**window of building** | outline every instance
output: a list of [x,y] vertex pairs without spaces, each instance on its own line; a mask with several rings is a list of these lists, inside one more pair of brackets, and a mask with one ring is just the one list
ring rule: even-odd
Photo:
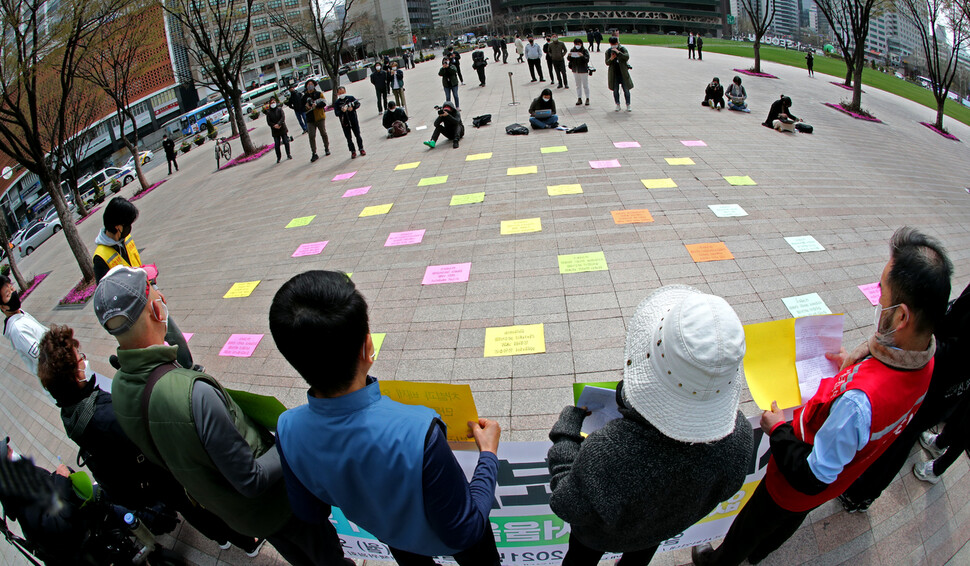
[[250,12],[254,14],[262,12],[265,8],[265,4],[253,4],[251,9]]
[[254,35],[253,38],[256,43],[259,44],[265,43],[271,39],[271,34],[268,32],[261,32]]
[[285,6],[290,8],[299,6],[300,2],[300,0],[284,0]]
[[259,58],[261,60],[273,57],[273,47],[264,47],[266,48],[261,48],[257,51],[257,55]]
[[277,55],[289,53],[291,49],[289,43],[280,43],[275,46],[276,51]]
[[267,25],[267,17],[262,17],[260,18],[256,18],[252,19],[252,28],[256,29],[264,27]]
[[270,9],[277,9],[281,7],[282,5],[282,0],[271,0],[265,5]]

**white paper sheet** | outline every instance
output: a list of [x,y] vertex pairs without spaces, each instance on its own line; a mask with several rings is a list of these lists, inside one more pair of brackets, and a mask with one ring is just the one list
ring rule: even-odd
[[578,399],[576,406],[581,407],[586,407],[592,414],[586,417],[583,424],[582,432],[589,434],[605,426],[607,422],[621,417],[616,402],[616,391],[609,389],[591,386],[586,386]]
[[798,318],[795,322],[796,369],[803,404],[816,393],[821,380],[835,376],[839,370],[838,365],[826,358],[824,354],[840,352],[843,333],[843,315],[820,315]]

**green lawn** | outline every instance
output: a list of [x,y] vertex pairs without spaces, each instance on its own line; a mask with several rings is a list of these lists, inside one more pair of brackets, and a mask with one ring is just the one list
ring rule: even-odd
[[[936,102],[931,91],[886,73],[867,68],[863,72],[863,84],[872,86],[911,100],[928,107],[933,110],[933,114],[927,114],[925,120],[930,121],[935,118]],[[762,68],[770,73],[770,65],[764,63],[777,63],[801,68],[805,68],[804,53],[771,46],[761,45]],[[710,38],[704,40],[704,50],[712,52],[750,58],[752,62],[745,67],[753,67],[753,43]],[[663,35],[623,35],[622,40],[624,44],[660,46],[686,49],[686,37]],[[842,78],[845,74],[845,65],[841,60],[816,55],[814,69],[818,72]],[[945,115],[970,126],[970,109],[953,100],[947,100],[944,111]],[[865,96],[862,104],[865,106]]]

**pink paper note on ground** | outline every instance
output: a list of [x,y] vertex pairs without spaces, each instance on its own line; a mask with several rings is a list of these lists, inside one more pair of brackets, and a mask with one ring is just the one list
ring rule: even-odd
[[422,229],[418,230],[390,233],[384,245],[386,247],[405,245],[420,243],[422,240],[426,230]]
[[258,345],[264,334],[232,334],[219,353],[218,356],[237,357],[250,357],[253,353]]
[[858,287],[874,307],[877,304],[881,296],[881,289],[879,283],[872,283],[858,286]]
[[366,187],[362,187],[348,190],[341,196],[344,197],[348,197],[359,196],[367,193],[371,187],[370,185]]
[[305,243],[300,245],[292,255],[291,257],[300,257],[320,254],[329,242],[327,241],[320,241],[322,242]]
[[687,147],[705,147],[708,145],[704,141],[700,140],[686,140],[680,142]]
[[615,159],[613,160],[589,161],[590,166],[595,169],[604,168],[617,168],[621,166],[618,160]]
[[639,142],[633,141],[629,141],[625,142],[614,142],[614,148],[640,148],[641,146]]
[[358,171],[353,171],[353,172],[336,175],[332,180],[333,181],[340,181],[349,179],[353,177],[357,172]]
[[471,263],[467,263],[431,266],[427,268],[422,284],[423,285],[446,283],[467,282],[469,279]]

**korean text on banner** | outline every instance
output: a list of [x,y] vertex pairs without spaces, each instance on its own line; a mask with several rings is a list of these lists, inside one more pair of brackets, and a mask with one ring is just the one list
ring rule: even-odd
[[424,406],[432,409],[438,413],[447,428],[447,434],[449,442],[474,442],[474,439],[468,437],[469,429],[468,421],[478,422],[478,415],[472,392],[468,384],[445,384],[433,382],[379,381],[380,388],[383,395],[402,404]]

